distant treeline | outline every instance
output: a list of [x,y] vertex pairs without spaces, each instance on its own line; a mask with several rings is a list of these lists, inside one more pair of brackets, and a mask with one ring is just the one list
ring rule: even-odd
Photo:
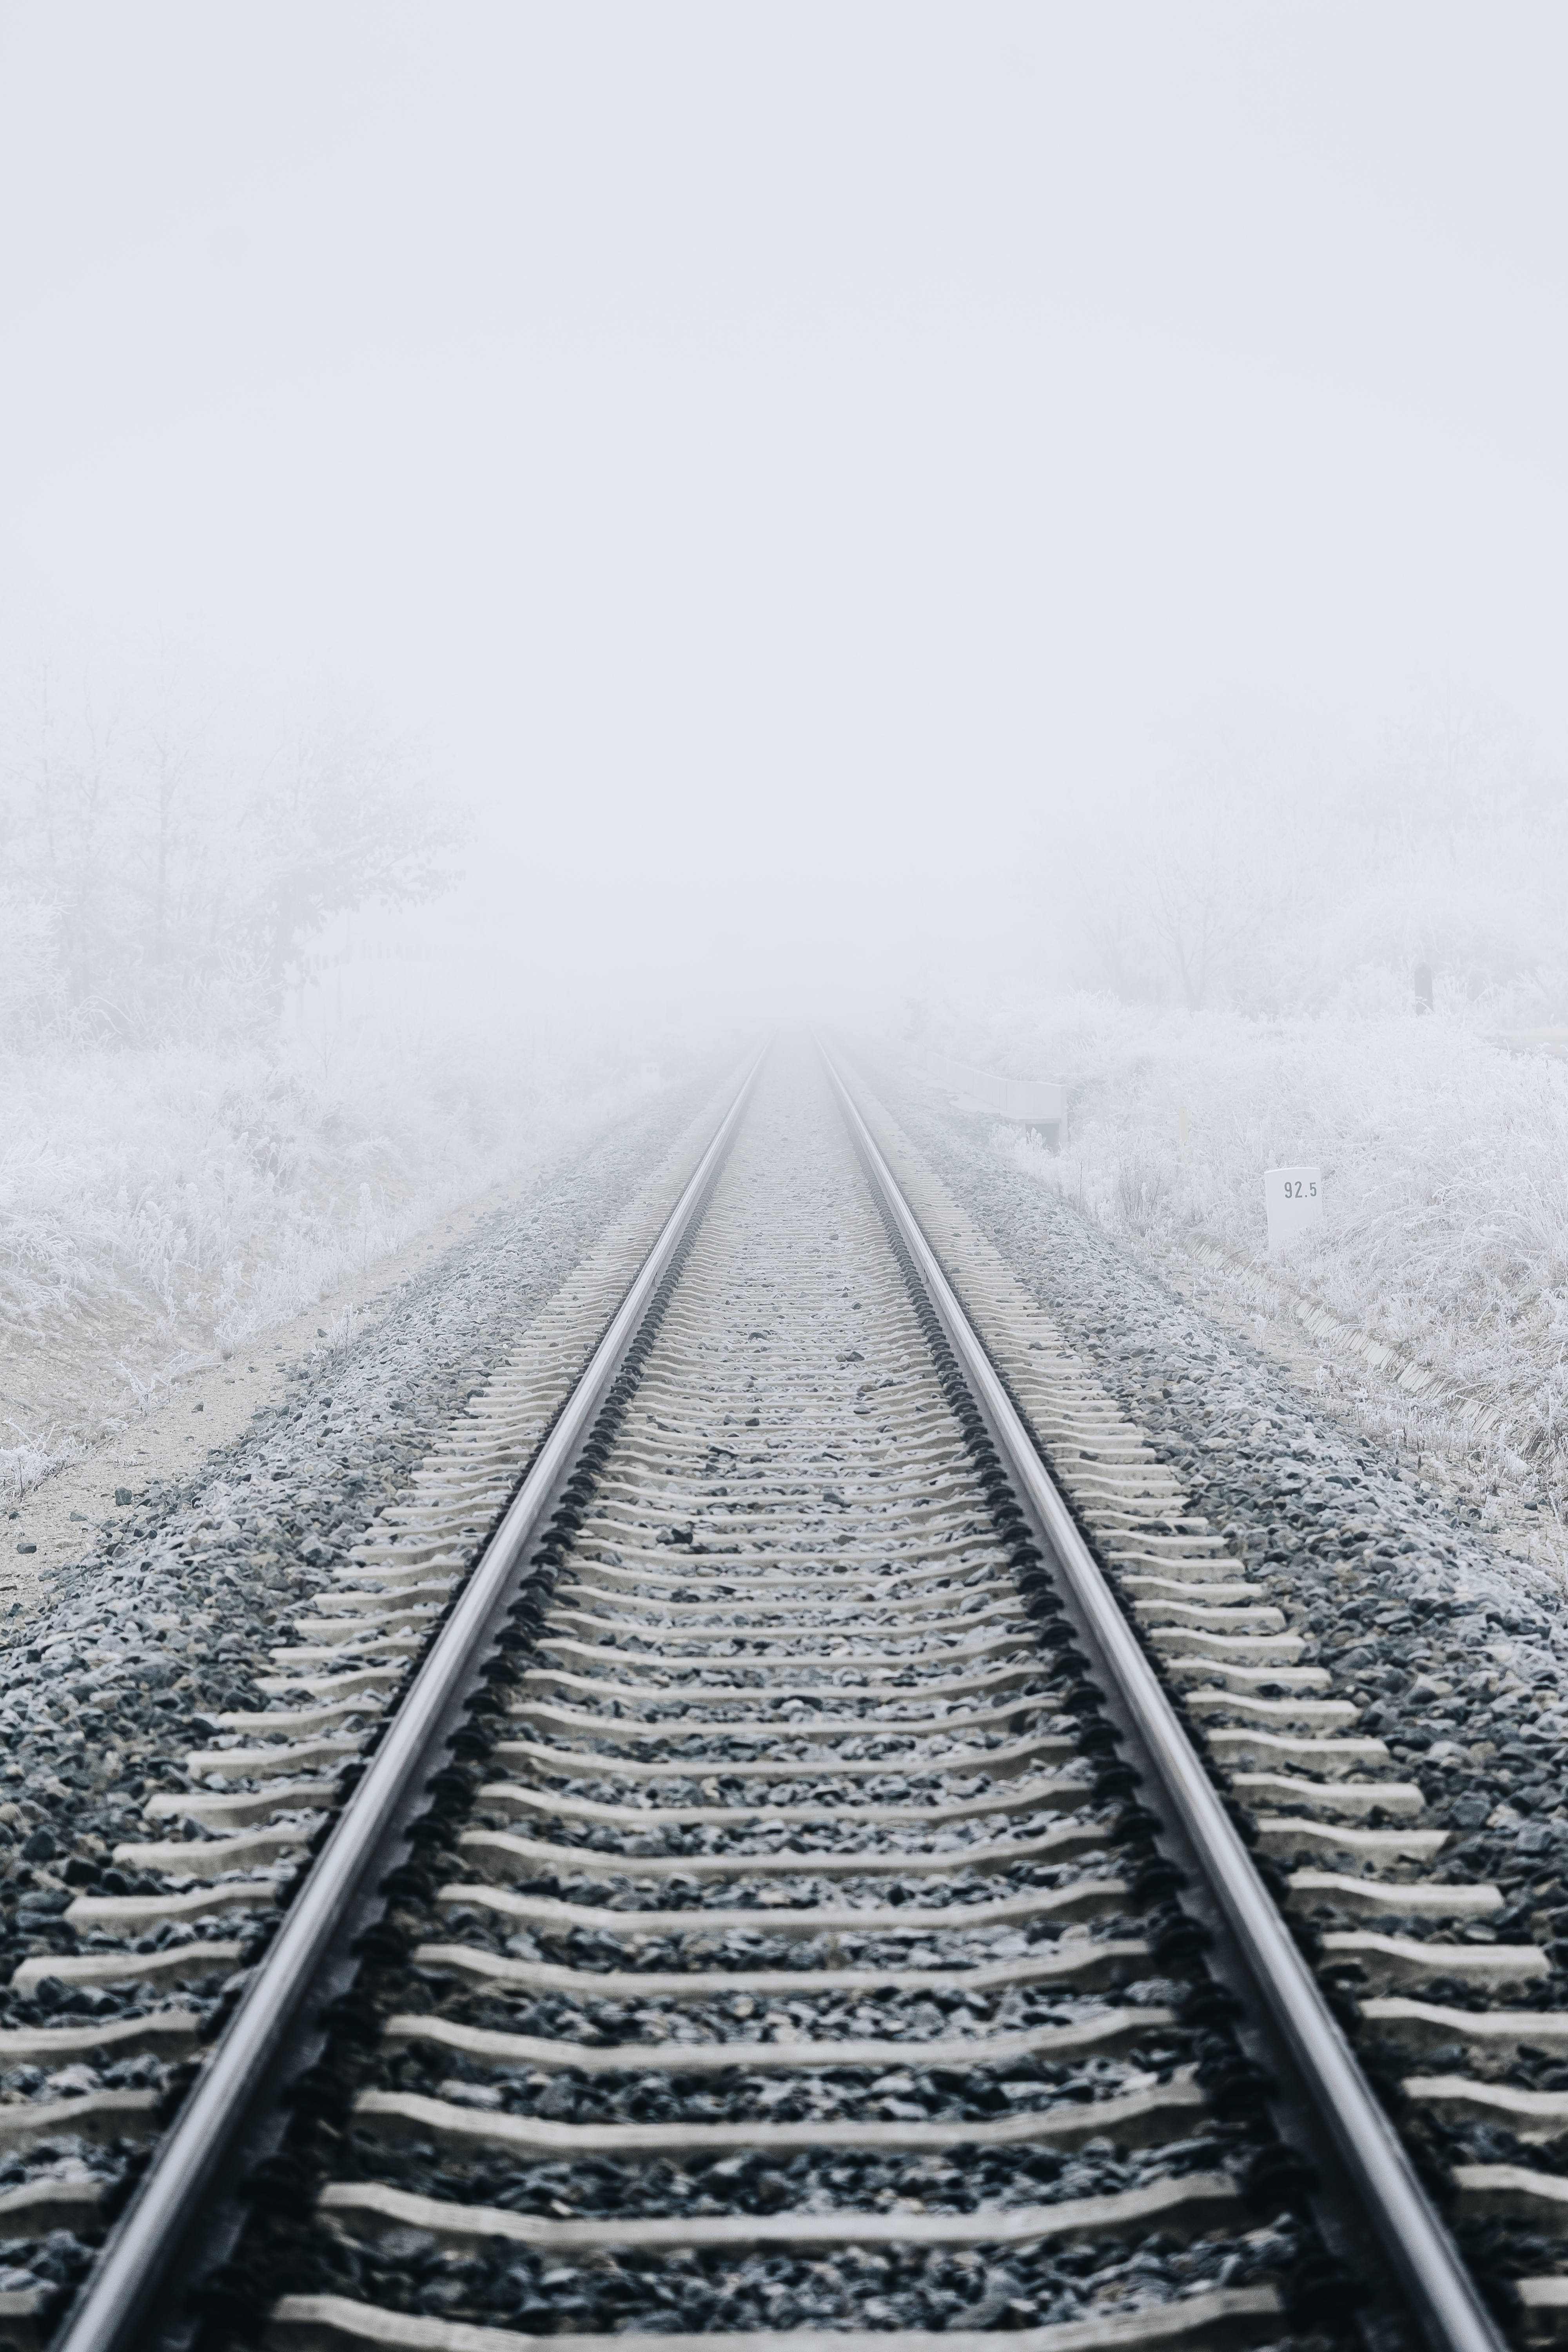
[[1055,930],[1054,980],[1107,990],[1124,1000],[1283,1013],[1325,1008],[1384,1010],[1412,1001],[1417,966],[1436,972],[1437,1003],[1491,1003],[1500,1020],[1568,1022],[1568,789],[1539,766],[1506,714],[1470,707],[1431,709],[1360,759],[1284,738],[1182,761],[1139,808],[1090,809],[1065,832],[1057,861],[1072,874]]
[[254,1033],[272,1020],[306,943],[331,917],[364,906],[407,904],[434,895],[447,880],[444,858],[462,832],[408,751],[366,725],[279,720],[173,692],[110,696],[43,667],[10,683],[0,708],[0,1039],[16,1045],[43,1037],[140,1041]]

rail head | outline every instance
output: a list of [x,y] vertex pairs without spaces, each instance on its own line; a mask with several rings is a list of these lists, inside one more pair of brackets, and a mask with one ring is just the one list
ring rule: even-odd
[[1289,2049],[1390,2263],[1435,2352],[1506,2352],[1506,2343],[1359,2066],[1057,1486],[1015,1404],[868,1128],[827,1045],[819,1039],[819,1048],[842,1112],[875,1189],[921,1276],[950,1343],[1052,1548],[1060,1570],[1146,1742],[1170,1804],[1197,1854],[1266,2005]]
[[695,1223],[749,1105],[768,1049],[765,1044],[750,1061],[721,1123],[574,1387],[505,1516],[468,1579],[454,1609],[422,1663],[239,2003],[210,2053],[182,2109],[57,2336],[52,2352],[131,2352],[150,2323],[167,2323],[172,2313],[159,2302],[226,2155],[236,2144],[348,1911],[480,1649],[549,1506],[573,1465],[666,1272]]

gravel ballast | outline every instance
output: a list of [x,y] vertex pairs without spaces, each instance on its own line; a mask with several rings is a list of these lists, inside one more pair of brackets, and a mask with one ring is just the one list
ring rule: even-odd
[[1038,1554],[1018,1531],[1018,1504],[911,1298],[817,1068],[784,1052],[767,1073],[666,1309],[640,1343],[571,1483],[456,1769],[447,1770],[344,2027],[317,2067],[220,2291],[236,2334],[281,2281],[274,2325],[311,2328],[334,2297],[374,2341],[403,2319],[510,2335],[828,2327],[1029,2329],[1267,2282],[1269,2310],[1310,2266],[1310,2231],[1284,2213],[1277,2141],[1223,2017],[1171,1975],[1160,1864],[1145,1886],[1140,1828],[1065,1628],[1038,1629],[1016,1578]]
[[[281,1403],[258,1411],[248,1432],[211,1452],[192,1478],[149,1486],[103,1528],[0,1654],[0,2053],[24,2046],[38,2027],[68,2028],[79,2054],[64,2064],[0,2063],[0,2193],[39,2180],[102,2188],[100,2221],[114,2210],[191,2058],[257,1948],[256,1907],[224,1908],[221,1879],[206,1912],[131,1938],[132,1952],[168,1952],[168,1969],[135,1983],[114,1975],[127,1944],[71,1927],[62,1916],[76,1897],[165,1895],[187,1879],[111,1861],[117,1843],[182,1841],[191,1849],[190,1888],[205,1889],[199,1865],[208,1826],[178,1810],[180,1795],[201,1796],[184,1767],[227,1710],[287,1714],[288,1703],[257,1686],[302,1604],[340,1568],[375,1516],[407,1492],[413,1474],[488,1373],[506,1358],[574,1268],[712,1100],[719,1072],[680,1087],[552,1169],[531,1192],[494,1213],[395,1293],[379,1319],[353,1341],[295,1367]],[[87,2259],[73,2232],[26,2233],[0,2212],[0,2293],[68,2287]],[[300,1790],[301,1822],[313,1822],[309,1785]]]
[[1568,1613],[1540,1571],[1491,1548],[1475,1524],[1479,1512],[1449,1507],[1366,1442],[1357,1442],[1282,1379],[1278,1367],[1167,1290],[1067,1202],[1033,1183],[994,1148],[993,1120],[953,1113],[935,1092],[879,1064],[874,1076],[883,1099],[1018,1277],[1184,1483],[1192,1502],[1310,1643],[1302,1657],[1331,1671],[1333,1691],[1362,1709],[1362,1726],[1437,1784],[1436,1819],[1478,1841],[1463,1856],[1461,1875],[1512,1869],[1531,1879],[1568,1857],[1568,1788],[1552,1768],[1568,1731]]
[[[1401,2087],[1450,2073],[1538,2094],[1568,2091],[1562,2040],[1547,2021],[1568,2007],[1568,1612],[1551,1575],[1493,1545],[1482,1525],[1481,1501],[1438,1491],[1290,1383],[1279,1366],[1130,1260],[1103,1229],[1019,1169],[990,1118],[965,1114],[924,1083],[879,1062],[871,1082],[907,1137],[1093,1377],[1181,1483],[1184,1495],[1301,1643],[1298,1664],[1326,1672],[1324,1696],[1355,1708],[1354,1732],[1385,1741],[1394,1769],[1425,1799],[1422,1822],[1448,1840],[1418,1874],[1426,1885],[1498,1889],[1501,1906],[1459,1924],[1401,1906],[1393,1884],[1374,1924],[1409,1947],[1429,1942],[1451,1954],[1535,1947],[1545,1964],[1521,1997],[1457,1973],[1402,1979],[1400,1987],[1436,2012],[1428,2023],[1396,2012],[1363,2019],[1359,2049],[1480,2271],[1495,2283],[1557,2272],[1561,2248],[1514,2220],[1473,2222],[1455,2168],[1519,2164],[1539,2175],[1568,2177],[1568,2140],[1513,2136],[1506,2117],[1443,2113]],[[1360,1925],[1349,1882],[1292,1895],[1290,1910],[1307,1941]],[[1359,1998],[1369,1990],[1361,1965],[1340,1966],[1329,1948],[1324,1981]],[[1499,2026],[1484,2046],[1467,2040],[1463,2019],[1491,2010]],[[1271,1867],[1308,1871],[1319,1857],[1270,1846]],[[1510,2032],[1505,2006],[1524,1998],[1531,2012]]]

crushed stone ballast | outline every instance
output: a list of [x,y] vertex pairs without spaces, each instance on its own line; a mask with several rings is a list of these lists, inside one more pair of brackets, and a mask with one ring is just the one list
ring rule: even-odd
[[[1414,2038],[1443,2065],[1405,2094],[1441,2116],[1504,2087],[1453,2063],[1470,2001],[1531,1997],[1525,1948],[1480,1933],[1498,1890],[1448,1879],[1415,1789],[1322,1689],[1289,1626],[890,1128],[817,1055],[780,1046],[747,1078],[629,1285],[623,1234],[595,1292],[563,1306],[563,1332],[606,1326],[590,1361],[542,1346],[273,1648],[262,1706],[227,1709],[187,1760],[192,1805],[161,1807],[125,1866],[159,1885],[82,1896],[77,1987],[140,1986],[105,2027],[122,2052],[209,2050],[175,2118],[152,2099],[94,2126],[154,2142],[151,2166],[61,2335],[61,2352],[174,2342],[510,2352],[544,2335],[883,2345],[1003,2330],[1039,2347],[1406,2342],[1490,2352],[1503,2340],[1292,1940],[1289,1916],[1331,1880],[1347,1916],[1334,1954],[1366,1980],[1360,2030]],[[1548,2235],[1568,2203],[1517,2162],[1456,2184],[1480,2213],[1521,2213]],[[475,1569],[464,1549],[510,1462],[534,1461]],[[1517,2294],[1539,2336],[1560,2302],[1546,2269]],[[197,1946],[232,1970],[219,2011],[191,2007],[204,1990]],[[85,2180],[73,2230],[104,2229],[102,2183]],[[281,1908],[278,1932],[247,1976],[251,1917]],[[1212,1743],[1202,1759],[1172,1696]]]

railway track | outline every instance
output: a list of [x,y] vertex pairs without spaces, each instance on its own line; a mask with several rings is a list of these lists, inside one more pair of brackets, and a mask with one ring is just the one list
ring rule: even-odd
[[[1299,1945],[1325,1965],[1339,2016],[1384,2063],[1461,2219],[1554,2238],[1568,2203],[1551,2143],[1568,2129],[1568,2095],[1504,2081],[1514,2049],[1568,2046],[1547,1952],[1495,1933],[1499,1890],[1449,1880],[1420,1795],[1321,1686],[1286,1624],[874,1110],[868,1127],[829,1064],[781,1051],[751,1075],[625,1297],[612,1252],[563,1324],[609,1323],[562,1412],[548,1420],[575,1343],[536,1354],[433,1473],[428,1492],[324,1588],[272,1660],[270,1706],[217,1728],[164,1807],[180,1840],[121,1852],[156,1891],[77,1898],[78,1951],[24,1962],[21,1986],[136,1987],[107,2022],[68,2010],[0,2040],[12,2066],[205,2056],[179,2103],[129,2087],[76,2093],[72,2117],[103,2139],[149,2137],[153,2161],[56,2338],[62,2351],[264,2342],[277,2352],[505,2352],[544,2334],[876,2340],[1012,2332],[1044,2352],[1231,2344],[1498,2347],[1502,2332],[1553,2341],[1568,2287],[1546,2257],[1494,2318],[1355,2060]],[[103,2179],[56,2166],[0,2192],[0,2220],[23,2254],[53,2230],[103,2234]],[[0,2342],[43,2342],[54,2325],[47,2294],[0,2282]],[[58,2123],[24,2100],[0,2108],[0,2146],[43,2146]],[[265,1955],[242,1981],[246,1921],[276,1909],[290,1895]],[[470,1574],[452,1530],[481,1530],[517,1488]],[[234,1969],[225,1998],[200,2008],[181,1989]]]

